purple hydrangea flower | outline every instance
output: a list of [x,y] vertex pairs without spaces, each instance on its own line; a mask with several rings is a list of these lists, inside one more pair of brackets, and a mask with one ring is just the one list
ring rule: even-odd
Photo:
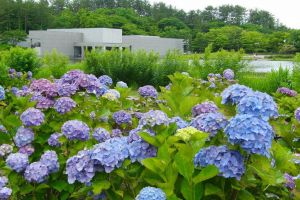
[[56,84],[50,82],[49,80],[45,79],[41,79],[37,80],[33,80],[30,86],[30,90],[34,92],[37,92],[48,97],[52,97],[57,96],[57,89]]
[[20,153],[27,154],[29,156],[33,154],[35,150],[33,146],[31,145],[25,145],[27,146],[22,146],[19,150],[18,152]]
[[11,90],[12,94],[14,94],[16,96],[19,90],[17,87],[12,87]]
[[116,87],[123,88],[128,88],[128,86],[125,82],[121,81],[120,81],[116,83]]
[[5,92],[4,88],[0,85],[0,101],[5,99]]
[[19,127],[16,134],[14,138],[15,143],[17,147],[22,147],[26,145],[31,143],[34,139],[34,133],[31,128],[26,128],[22,126],[20,127]]
[[152,86],[151,85],[147,85],[142,87],[141,86],[138,90],[138,93],[143,97],[148,97],[157,98],[158,94],[157,90]]
[[251,89],[245,86],[237,84],[234,84],[225,89],[221,94],[222,98],[222,104],[226,104],[228,103],[235,104],[239,103],[239,102],[242,98],[248,94],[254,92]]
[[95,129],[93,133],[93,137],[100,143],[105,141],[111,138],[110,134],[106,129],[102,128],[99,128]]
[[91,158],[91,151],[87,150],[83,150],[78,152],[78,154],[72,157],[71,157],[67,160],[66,169],[66,173],[68,176],[68,182],[69,184],[73,184],[76,180],[80,182],[81,183],[88,183],[91,181],[95,174],[94,163],[92,159]]
[[48,139],[48,144],[51,146],[56,147],[60,147],[61,145],[60,140],[59,142],[59,138],[63,135],[59,133],[53,133]]
[[62,127],[61,130],[64,135],[70,140],[76,140],[74,139],[83,140],[88,140],[89,138],[89,132],[90,130],[88,126],[84,122],[77,120],[70,120],[66,122],[65,122]]
[[36,108],[41,109],[46,109],[50,108],[54,106],[55,102],[54,100],[46,97],[42,97],[37,101]]
[[56,83],[58,94],[59,96],[63,96],[68,97],[73,95],[77,92],[78,88],[78,86],[74,84],[65,83],[61,83],[61,81],[59,81]]
[[203,103],[195,105],[192,109],[192,116],[195,117],[201,114],[208,113],[217,113],[219,110],[217,106],[212,102],[203,102]]
[[265,156],[269,156],[269,151],[271,147],[274,134],[272,128],[267,121],[261,119],[261,118],[248,114],[243,115],[238,115],[231,119],[228,125],[224,131],[227,136],[230,143],[233,144],[239,145],[246,151],[250,153],[263,155]]
[[184,121],[181,117],[177,116],[175,117],[174,117],[170,119],[170,123],[176,123],[178,129],[184,128],[188,126],[189,126],[188,122]]
[[[0,188],[4,187],[8,182],[8,178],[4,176],[0,176]],[[1,199],[1,198],[0,197],[0,199]]]
[[12,193],[12,189],[11,189],[7,187],[4,187],[0,188],[0,199],[3,200],[8,200],[10,197]]
[[81,82],[85,75],[83,71],[79,70],[72,70],[70,71],[69,71],[62,76],[60,80],[63,82],[61,83],[66,83],[70,84],[75,85],[78,87],[81,83]]
[[285,180],[285,186],[290,189],[293,190],[296,186],[295,182],[293,178],[293,176],[292,176],[287,173],[284,174]]
[[110,136],[115,137],[121,137],[122,135],[122,131],[119,129],[113,129],[112,131],[112,135]]
[[296,119],[300,122],[300,107],[296,109],[294,114]]
[[16,74],[17,78],[21,78],[23,74],[22,72],[17,72]]
[[3,157],[10,154],[11,152],[12,154],[13,148],[14,147],[8,144],[2,144],[0,147],[0,157]]
[[99,165],[103,167],[106,173],[110,173],[112,171],[116,168],[120,167],[125,159],[128,158],[129,154],[128,156],[127,138],[125,137],[115,137],[117,138],[113,138],[109,139],[102,143],[100,143],[94,146],[92,150],[92,154],[91,158],[94,160],[95,164]]
[[240,101],[237,107],[238,113],[241,114],[249,114],[260,117],[265,120],[267,120],[272,117],[275,118],[279,116],[278,111],[277,104],[276,104],[271,96],[265,93],[259,92],[252,92],[243,97]]
[[219,169],[220,175],[226,178],[235,178],[238,180],[240,180],[245,171],[244,160],[241,154],[237,151],[227,150],[229,149],[225,146],[209,146],[211,147],[201,149],[195,156],[194,159],[194,163],[195,167],[205,167],[209,165],[214,165]]
[[62,97],[57,99],[54,105],[55,110],[59,113],[64,114],[71,111],[72,109],[76,107],[76,102],[72,99],[68,97]]
[[148,126],[152,127],[162,125],[168,125],[169,123],[169,119],[167,115],[162,111],[158,110],[151,110],[148,112],[143,114],[142,118],[140,119],[139,124],[141,126]]
[[130,114],[122,110],[120,111],[118,111],[113,114],[113,116],[112,116],[115,122],[120,125],[124,123],[124,124],[128,124],[132,122],[131,121],[132,119]]
[[53,173],[58,171],[59,167],[58,157],[55,151],[46,151],[41,157],[40,162],[45,165],[46,165],[49,173]]
[[48,177],[48,169],[46,165],[41,162],[34,162],[27,166],[27,167],[24,173],[24,178],[29,182],[41,183],[45,181]]
[[222,75],[220,74],[215,74],[215,77],[219,79],[222,79]]
[[210,134],[211,137],[216,135],[218,131],[219,131],[225,128],[228,123],[227,119],[220,113],[205,113],[203,114],[202,114],[193,119],[191,123],[191,126],[199,130]]
[[165,89],[167,90],[171,90],[172,84],[173,83],[169,83],[166,87],[165,85]]
[[93,112],[90,112],[89,117],[90,115],[90,119],[95,120],[96,116],[96,115],[95,111],[91,111]]
[[25,170],[29,163],[28,156],[28,155],[20,153],[14,153],[9,155],[6,160],[6,165],[17,172],[21,172]]
[[23,125],[28,126],[37,126],[41,125],[44,121],[45,116],[40,110],[33,108],[29,108],[21,114],[20,118],[23,124]]
[[103,84],[107,86],[111,86],[113,82],[111,78],[112,77],[110,77],[106,75],[103,75],[99,77],[98,80],[99,80],[101,84]]
[[33,75],[31,71],[28,71],[27,74],[27,79],[30,80],[31,80]]
[[13,68],[10,68],[8,72],[10,73],[8,74],[15,74],[16,72],[17,71]]
[[292,90],[288,88],[284,87],[281,87],[277,89],[277,92],[285,95],[293,97],[297,95],[297,92],[294,90]]
[[235,75],[233,70],[229,69],[227,69],[223,71],[223,75],[225,79],[229,80],[233,80]]
[[159,188],[151,187],[144,187],[139,193],[136,197],[135,200],[164,200],[168,199],[166,197],[166,193],[165,195],[164,191]]

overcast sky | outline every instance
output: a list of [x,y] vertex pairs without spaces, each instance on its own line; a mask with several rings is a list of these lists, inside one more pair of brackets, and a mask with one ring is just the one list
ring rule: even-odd
[[240,5],[249,9],[254,9],[256,8],[266,10],[273,14],[277,18],[281,21],[280,22],[287,26],[287,27],[300,29],[300,0],[149,0],[151,3],[156,2],[163,2],[167,4],[170,4],[178,9],[182,9],[186,11],[199,9],[201,10],[210,5],[217,6],[227,4],[236,5]]

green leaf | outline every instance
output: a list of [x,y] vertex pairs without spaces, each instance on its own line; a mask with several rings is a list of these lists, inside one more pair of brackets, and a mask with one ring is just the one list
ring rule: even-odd
[[183,179],[181,186],[181,192],[185,200],[193,200],[193,193],[192,189],[193,189],[186,179]]
[[200,173],[196,176],[193,178],[193,182],[196,184],[209,179],[214,177],[218,175],[219,173],[219,171],[217,167],[213,165],[210,165],[202,169]]
[[110,188],[111,186],[110,182],[106,180],[97,180],[93,183],[92,188],[93,186],[93,191],[95,194],[99,194],[103,191],[101,190],[106,190]]
[[205,184],[205,196],[216,195],[220,197],[221,199],[225,199],[225,196],[222,190],[218,187],[210,183],[206,183],[208,184]]
[[27,184],[23,186],[20,193],[23,195],[30,193],[34,190],[34,187],[32,185],[28,184]]
[[179,173],[183,176],[188,180],[190,180],[191,179],[194,172],[193,155],[193,150],[187,145],[183,146],[182,145],[180,149],[179,147],[179,152],[175,155],[174,162],[175,165]]
[[141,132],[143,133],[139,133],[139,134],[143,139],[144,140],[150,144],[152,144],[154,146],[159,147],[161,145],[159,141],[154,137],[150,135],[148,134],[150,133]]
[[38,185],[36,189],[37,191],[49,188],[49,185],[43,183],[43,184]]
[[167,166],[165,162],[157,158],[147,158],[142,161],[142,164],[148,169],[154,173],[157,174],[165,180],[166,180],[166,176],[165,178],[164,173],[165,171]]
[[53,188],[59,192],[62,192],[68,185],[69,184],[65,181],[61,180],[59,180],[55,181],[55,182],[51,184]]
[[246,200],[244,199],[249,200],[255,200],[254,196],[249,192],[246,190],[240,190],[238,193],[238,200]]

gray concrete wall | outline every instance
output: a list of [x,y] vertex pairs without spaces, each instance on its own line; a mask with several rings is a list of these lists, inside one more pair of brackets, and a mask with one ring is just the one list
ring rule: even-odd
[[74,44],[77,42],[82,42],[83,38],[83,34],[81,33],[50,31],[30,31],[28,36],[30,41],[32,38],[32,44],[39,42],[41,43],[40,52],[41,52],[41,56],[45,54],[46,52],[50,52],[54,49],[55,49],[59,52],[64,54],[69,57],[72,58],[74,57]]
[[184,51],[184,44],[183,39],[163,38],[161,38],[157,36],[146,36],[134,35],[131,35],[127,36],[123,36],[123,44],[125,44],[131,46],[132,51],[142,50],[143,49],[147,51],[148,52],[152,51],[156,52],[160,54],[160,56],[165,56],[168,51],[176,49],[182,52]]

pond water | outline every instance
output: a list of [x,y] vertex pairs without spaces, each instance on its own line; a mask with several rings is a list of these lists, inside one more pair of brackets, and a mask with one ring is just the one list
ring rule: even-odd
[[291,61],[280,61],[262,60],[251,60],[253,61],[249,61],[249,68],[255,71],[256,72],[269,72],[273,69],[276,70],[278,70],[280,66],[284,68],[292,69],[293,67],[293,62]]

